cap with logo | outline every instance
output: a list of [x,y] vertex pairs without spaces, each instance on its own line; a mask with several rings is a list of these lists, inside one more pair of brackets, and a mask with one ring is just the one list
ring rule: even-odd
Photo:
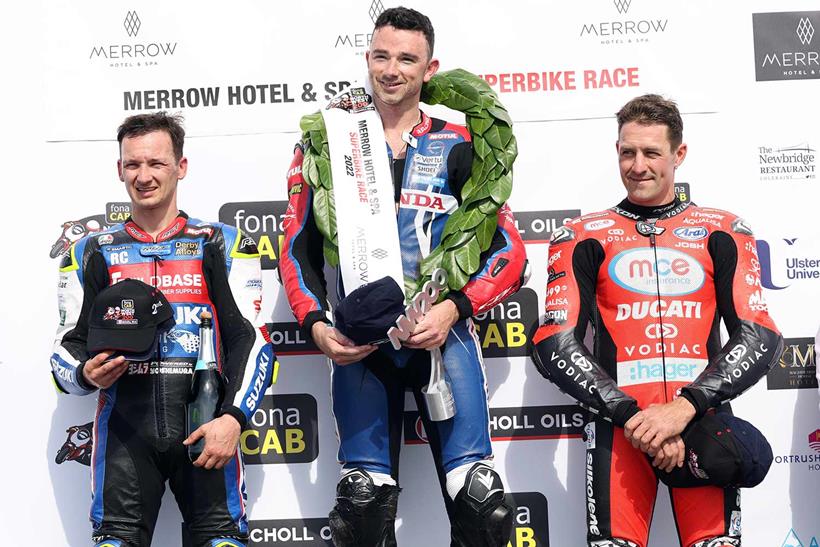
[[761,432],[750,423],[727,412],[718,412],[713,414],[709,413],[690,425],[682,436],[686,452],[683,466],[668,473],[661,470],[655,469],[660,480],[669,486],[676,487],[720,486],[753,487],[763,481],[770,467],[773,457],[771,446]]
[[341,301],[334,311],[336,328],[343,334],[359,345],[383,343],[387,341],[387,331],[396,325],[397,318],[405,313],[404,292],[392,277],[385,277],[378,280],[361,286],[354,290]]
[[134,279],[127,279],[103,289],[93,301],[90,312],[87,348],[90,353],[95,354],[104,351],[111,351],[123,355],[129,360],[146,360],[152,356],[157,347],[156,338],[164,331],[169,329],[175,324],[173,310],[162,292],[156,288]]

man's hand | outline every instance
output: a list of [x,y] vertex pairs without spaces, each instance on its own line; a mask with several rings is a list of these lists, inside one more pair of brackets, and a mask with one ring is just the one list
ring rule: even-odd
[[241,426],[234,417],[227,413],[204,424],[186,438],[182,443],[187,446],[194,443],[204,436],[205,440],[204,449],[193,465],[207,469],[221,469],[232,459],[236,452],[241,431]]
[[101,352],[92,358],[86,361],[82,369],[83,378],[89,384],[101,389],[106,389],[112,385],[128,368],[128,363],[122,355],[108,361],[113,352]]
[[431,308],[416,325],[411,336],[403,342],[404,346],[416,349],[434,349],[444,344],[453,325],[458,321],[459,315],[457,307],[452,300],[446,299]]
[[675,435],[662,443],[660,449],[653,455],[650,451],[650,456],[654,456],[652,465],[667,472],[671,472],[676,467],[682,467],[685,457],[685,445],[680,435]]
[[358,346],[351,340],[345,336],[335,328],[330,326],[323,322],[317,322],[312,325],[311,334],[314,341],[323,354],[339,365],[345,365],[360,361],[378,348],[374,345],[366,345]]
[[651,455],[655,455],[666,440],[680,434],[694,417],[696,412],[691,403],[683,397],[679,397],[670,402],[659,405],[654,405],[637,413],[625,424],[624,429],[625,436],[632,444],[636,448]]

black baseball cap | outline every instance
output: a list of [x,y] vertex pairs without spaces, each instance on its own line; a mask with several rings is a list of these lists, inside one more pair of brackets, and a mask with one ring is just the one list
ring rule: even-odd
[[173,310],[162,292],[156,288],[134,279],[127,279],[103,289],[93,301],[90,312],[87,348],[90,353],[95,354],[104,351],[112,351],[134,361],[145,360],[152,356],[156,348],[156,339],[162,332],[169,329],[175,324]]
[[669,473],[655,468],[656,473],[661,481],[670,486],[677,487],[720,486],[753,487],[763,481],[770,467],[773,457],[771,446],[761,432],[750,423],[727,412],[708,413],[689,426],[682,436],[686,449],[683,467],[675,469]]
[[392,277],[385,277],[376,281],[360,286],[344,298],[335,309],[335,325],[338,330],[358,345],[387,343],[387,331],[392,327],[396,326],[396,319],[405,313],[404,292]]

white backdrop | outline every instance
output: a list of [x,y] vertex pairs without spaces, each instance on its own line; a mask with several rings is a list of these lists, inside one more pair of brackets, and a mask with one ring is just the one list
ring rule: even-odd
[[[528,285],[513,301],[479,319],[490,390],[496,462],[519,506],[513,547],[581,546],[585,540],[579,408],[538,375],[523,353],[525,335],[543,306],[548,231],[571,216],[608,207],[622,198],[614,149],[617,128],[612,114],[634,95],[657,91],[679,101],[690,152],[678,175],[682,193],[697,203],[739,212],[755,227],[771,312],[787,340],[787,353],[773,372],[734,404],[737,413],[756,424],[768,436],[777,459],[763,485],[743,493],[744,545],[774,547],[817,545],[820,480],[820,431],[813,337],[820,322],[820,231],[816,216],[820,97],[820,12],[811,0],[737,2],[617,0],[490,2],[492,1],[407,1],[430,16],[437,30],[436,52],[444,69],[462,67],[487,77],[512,113],[520,150],[511,204],[518,217],[534,273]],[[3,140],[5,192],[0,217],[8,243],[0,276],[5,311],[0,318],[0,370],[5,378],[0,407],[6,417],[0,522],[8,543],[50,546],[88,544],[89,468],[82,463],[83,449],[66,455],[67,429],[91,422],[95,399],[58,396],[50,385],[48,359],[56,322],[56,260],[48,254],[83,226],[117,221],[127,197],[116,177],[116,127],[127,114],[160,108],[185,113],[190,171],[180,188],[182,208],[194,216],[236,224],[261,240],[268,268],[275,262],[287,171],[300,116],[318,108],[343,83],[362,78],[372,10],[399,4],[392,1],[237,2],[53,1],[17,6],[0,24],[6,77],[1,91],[9,123]],[[338,476],[327,367],[295,328],[273,268],[265,270],[265,312],[273,326],[281,367],[273,393],[281,413],[259,412],[245,441],[250,517],[255,545],[325,545],[326,521]],[[398,537],[400,545],[448,545],[447,524],[429,452],[417,435],[413,403],[408,399],[406,443],[402,450]],[[162,547],[181,545],[180,516],[167,494],[153,544]],[[663,491],[657,505],[651,545],[676,545],[674,525]]]

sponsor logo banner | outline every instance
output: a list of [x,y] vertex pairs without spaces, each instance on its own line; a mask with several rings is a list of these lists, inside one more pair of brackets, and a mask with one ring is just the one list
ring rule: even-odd
[[812,472],[820,471],[820,429],[816,429],[808,434],[806,438],[806,449],[800,453],[784,454],[780,454],[776,453],[773,460],[773,464],[779,465],[798,466],[798,469],[806,469]]
[[240,439],[240,446],[243,453],[245,463],[249,465],[260,464],[302,463],[314,461],[318,456],[319,449],[318,438],[318,417],[316,398],[309,394],[284,394],[282,395],[265,395],[260,405],[252,416],[247,430],[242,433]]
[[[489,424],[492,441],[571,438],[581,438],[586,419],[586,412],[577,405],[551,405],[540,406],[489,408],[490,418]],[[405,411],[404,416],[404,435],[406,444],[420,444],[428,442],[419,411]]]
[[820,280],[820,249],[809,240],[793,237],[769,241],[761,239],[756,240],[756,249],[759,260],[754,260],[752,265],[755,270],[752,274],[759,273],[761,284],[764,288],[771,290],[782,290],[791,286],[792,282],[801,283],[809,282],[816,283]]
[[784,342],[784,350],[778,362],[772,368],[767,375],[767,386],[768,390],[785,389],[817,389],[818,385],[816,375],[816,351],[814,338],[787,338]]
[[[605,5],[609,8],[605,19],[589,20],[583,22],[579,32],[580,38],[587,40],[596,40],[605,46],[613,46],[629,44],[645,44],[665,33],[670,25],[667,18],[654,16],[651,12],[647,13],[646,7],[653,8],[657,7],[656,3],[636,0],[613,0],[609,1],[599,0],[599,5]],[[643,10],[639,7],[629,12],[633,6],[642,4]]]
[[538,317],[537,295],[534,290],[525,287],[487,312],[475,316],[474,321],[481,346],[481,350],[484,357],[528,356],[528,341],[533,330],[537,327]]
[[507,503],[516,508],[512,533],[506,547],[549,547],[549,532],[548,503],[546,498],[541,492],[518,492],[505,495]]
[[660,359],[642,359],[627,361],[621,361],[617,363],[618,386],[628,386],[667,381],[690,383],[703,371],[708,363],[708,359],[698,359],[674,357],[667,357],[665,363]]
[[292,355],[319,354],[321,353],[311,337],[307,336],[296,322],[276,322],[266,324],[274,350],[277,355]]
[[820,11],[802,11],[798,12],[753,13],[753,33],[756,81],[817,79],[820,78],[820,39],[815,37],[816,31],[820,31]]
[[234,226],[245,234],[252,236],[257,243],[258,249],[261,256],[262,269],[276,269],[284,235],[282,225],[288,202],[280,199],[279,201],[239,202],[226,203],[219,209],[219,222]]
[[[807,538],[805,543],[803,542],[793,528],[790,529],[780,547],[818,547],[818,541],[815,536],[812,536],[810,540]],[[807,535],[803,537],[807,537]]]
[[[687,295],[695,292],[703,286],[705,279],[705,272],[699,262],[687,254],[670,248],[657,247],[655,252],[650,248],[629,249],[618,254],[611,261],[608,269],[610,278],[623,288],[636,293],[650,295]],[[657,262],[655,258],[657,252]]]
[[807,143],[787,146],[758,146],[758,155],[760,181],[801,181],[816,180],[817,174],[817,157],[816,150]]
[[570,210],[534,211],[519,211],[514,213],[517,227],[522,238],[525,243],[549,243],[552,232],[569,222],[574,217],[580,216],[582,210],[578,209]]

